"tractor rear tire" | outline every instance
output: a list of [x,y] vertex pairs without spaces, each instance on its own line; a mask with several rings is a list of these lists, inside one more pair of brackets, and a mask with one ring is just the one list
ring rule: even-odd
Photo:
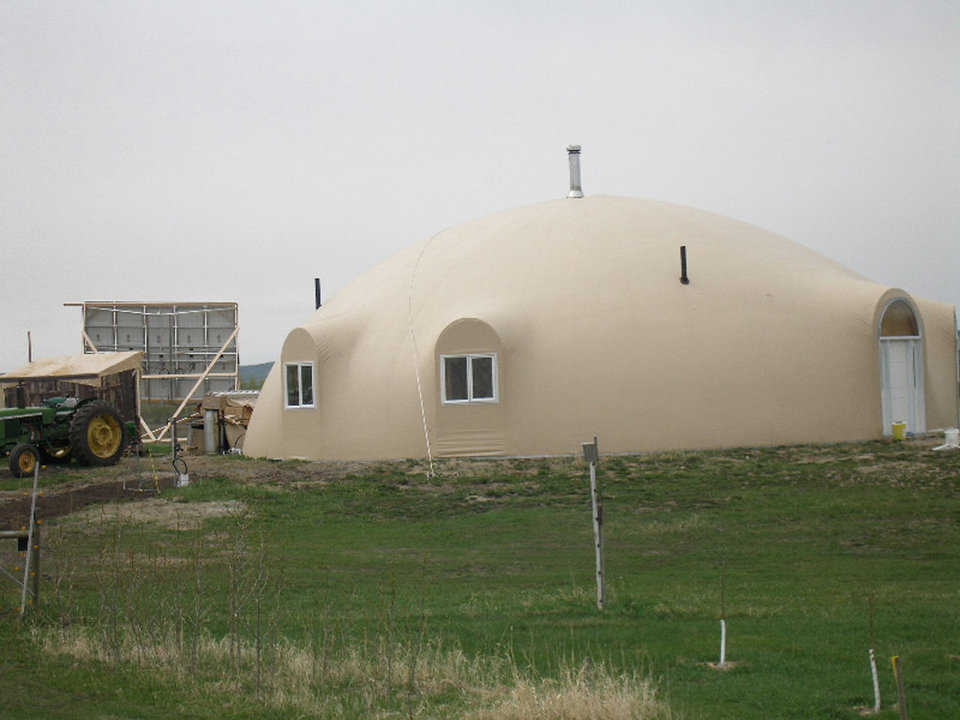
[[20,443],[14,447],[9,456],[9,467],[12,474],[18,478],[33,476],[36,467],[40,462],[39,452],[36,447],[28,443]]
[[70,444],[73,456],[82,463],[97,466],[113,465],[117,462],[124,449],[124,435],[122,423],[118,414],[112,407],[102,401],[95,401],[80,407],[71,420],[69,431]]

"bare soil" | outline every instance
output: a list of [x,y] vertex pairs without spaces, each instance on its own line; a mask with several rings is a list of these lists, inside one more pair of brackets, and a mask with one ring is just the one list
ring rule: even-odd
[[183,502],[152,496],[140,501],[106,506],[94,505],[73,513],[60,521],[66,526],[96,524],[102,515],[121,520],[126,523],[151,525],[174,530],[188,530],[196,528],[207,518],[235,515],[243,513],[247,507],[242,502],[234,500],[222,501]]
[[[92,505],[114,502],[135,502],[148,500],[175,485],[175,476],[168,457],[148,458],[125,457],[115,466],[104,468],[81,467],[77,465],[47,467],[42,473],[56,474],[56,481],[41,488],[37,501],[37,516],[40,521],[70,514]],[[304,480],[306,475],[316,482],[343,477],[357,470],[344,463],[275,462],[226,457],[187,456],[188,471],[193,481],[207,477],[224,477],[245,483],[291,483]],[[17,529],[26,525],[31,501],[29,480],[25,479],[19,489],[0,491],[0,529]]]
[[[88,506],[114,502],[144,502],[175,485],[175,476],[168,457],[142,458],[127,456],[114,466],[103,468],[82,467],[75,464],[64,466],[47,466],[41,473],[42,489],[37,501],[37,517],[42,520],[72,514]],[[186,460],[191,482],[214,477],[228,479],[238,483],[296,487],[317,487],[347,479],[352,475],[382,472],[395,474],[399,472],[416,477],[415,486],[443,491],[443,485],[424,483],[429,467],[425,460],[385,461],[275,461],[234,456],[188,456]],[[539,459],[446,459],[435,461],[434,471],[445,481],[491,473],[518,475],[534,475],[548,465],[551,470],[570,467],[576,462],[571,456]],[[24,478],[19,489],[0,491],[0,530],[25,527],[30,507],[30,481]]]
[[[117,501],[121,502],[146,499],[147,493],[132,489],[123,489],[123,480],[105,479],[98,475],[96,470],[90,469],[91,478],[87,480],[68,481],[62,485],[44,488],[37,498],[37,520],[44,520],[69,514],[90,505]],[[19,529],[25,526],[29,517],[31,500],[30,493],[26,491],[5,491],[0,494],[0,529]],[[172,471],[167,477],[159,477],[154,486],[162,490],[172,487],[174,483]],[[151,494],[156,495],[156,489]]]

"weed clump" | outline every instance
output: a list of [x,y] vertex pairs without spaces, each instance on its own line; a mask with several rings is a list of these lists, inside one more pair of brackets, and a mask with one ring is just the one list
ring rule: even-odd
[[255,642],[239,641],[231,636],[217,638],[207,633],[186,649],[172,626],[167,633],[145,637],[131,627],[121,628],[110,638],[90,627],[72,626],[56,628],[33,628],[36,643],[48,654],[66,655],[80,661],[129,666],[158,672],[167,680],[195,695],[221,694],[226,704],[248,703],[254,696],[267,707],[315,716],[338,715],[345,708],[355,708],[368,718],[393,717],[400,711],[408,717],[459,716],[479,720],[667,720],[672,717],[669,708],[657,698],[651,682],[634,674],[614,674],[601,665],[591,667],[589,661],[577,669],[563,668],[556,678],[542,678],[520,670],[511,657],[467,656],[458,648],[446,648],[438,641],[392,643],[381,635],[371,643],[342,644],[320,662],[316,649],[278,638],[270,647],[271,671],[257,682],[260,649]]

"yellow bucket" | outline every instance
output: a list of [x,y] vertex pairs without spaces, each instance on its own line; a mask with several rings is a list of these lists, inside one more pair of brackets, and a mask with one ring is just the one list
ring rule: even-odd
[[891,428],[892,426],[892,435],[894,440],[898,441],[902,441],[905,437],[906,427],[906,423],[902,421],[898,422],[893,422]]

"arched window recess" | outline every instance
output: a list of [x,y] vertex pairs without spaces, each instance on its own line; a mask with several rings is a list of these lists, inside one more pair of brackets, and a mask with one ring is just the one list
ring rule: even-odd
[[909,304],[904,299],[894,299],[887,304],[883,311],[880,326],[879,336],[884,339],[920,339],[920,332],[915,314]]

